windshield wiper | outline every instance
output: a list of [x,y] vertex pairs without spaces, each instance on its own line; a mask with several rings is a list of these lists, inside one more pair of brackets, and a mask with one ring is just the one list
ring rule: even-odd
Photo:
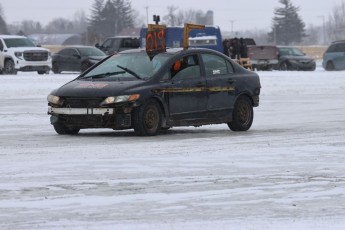
[[142,79],[138,74],[131,70],[122,66],[118,65],[117,66],[117,67],[124,70],[138,79],[142,80]]
[[94,79],[99,78],[103,78],[113,75],[123,74],[127,71],[117,71],[115,72],[109,72],[93,75],[87,76],[80,78],[83,79],[91,78]]

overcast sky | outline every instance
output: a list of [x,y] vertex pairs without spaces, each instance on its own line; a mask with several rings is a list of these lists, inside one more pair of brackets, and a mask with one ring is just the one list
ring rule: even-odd
[[[252,29],[270,29],[274,8],[282,6],[278,0],[184,0],[173,0],[169,1],[161,0],[132,0],[132,8],[138,11],[144,21],[146,21],[146,5],[148,8],[148,18],[152,23],[152,15],[157,14],[162,16],[167,13],[167,6],[173,5],[178,7],[182,10],[187,10],[191,9],[207,11],[212,9],[214,13],[214,24],[220,26],[223,31],[230,31],[232,23],[234,31]],[[2,5],[5,17],[7,23],[19,22],[26,19],[30,19],[36,21],[40,21],[42,25],[46,25],[50,21],[55,18],[64,17],[68,19],[72,19],[77,11],[83,10],[88,15],[94,0],[1,0],[0,4]],[[327,20],[336,5],[340,5],[345,0],[292,0],[294,5],[300,7],[299,13],[306,24],[322,25],[323,19]]]

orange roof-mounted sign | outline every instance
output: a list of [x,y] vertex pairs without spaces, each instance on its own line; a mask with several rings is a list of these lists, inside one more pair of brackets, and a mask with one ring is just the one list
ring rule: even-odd
[[165,38],[166,32],[165,34],[166,28],[166,26],[164,25],[149,24],[146,36],[146,51],[149,56],[153,56],[159,53],[167,51],[166,50],[166,45]]
[[184,26],[184,33],[183,40],[184,38],[183,45],[184,49],[188,49],[189,43],[189,32],[193,29],[205,29],[205,25],[191,24],[185,23]]
[[[166,51],[166,26],[164,25],[158,25],[159,20],[159,16],[154,15],[154,20],[157,24],[148,24],[148,28],[146,36],[146,51],[148,55],[152,58],[157,54],[161,53]],[[183,47],[184,49],[188,49],[189,43],[189,32],[194,29],[205,29],[205,25],[191,24],[185,23],[184,26],[183,43]]]

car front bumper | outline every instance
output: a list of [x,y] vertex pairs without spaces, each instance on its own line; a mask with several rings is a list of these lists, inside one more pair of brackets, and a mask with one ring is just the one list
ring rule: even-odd
[[131,120],[131,113],[116,113],[114,108],[61,108],[49,107],[48,112],[51,116],[50,120],[53,125],[57,123],[63,125],[67,127],[82,128],[103,128],[122,129],[131,128],[132,123]]

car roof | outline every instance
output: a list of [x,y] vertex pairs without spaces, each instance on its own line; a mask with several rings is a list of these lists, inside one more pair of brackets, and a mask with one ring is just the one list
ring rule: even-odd
[[337,41],[333,41],[332,44],[337,43],[341,43],[345,42],[345,40],[339,40]]
[[0,38],[5,38],[3,39],[10,38],[28,38],[24,36],[14,35],[0,35]]
[[92,46],[77,45],[71,45],[63,47],[66,48],[95,48],[98,49],[96,47]]
[[277,46],[277,48],[297,48],[299,47],[291,46]]
[[[203,48],[190,48],[186,49],[180,48],[167,48],[165,52],[161,52],[169,55],[173,55],[179,53],[183,53],[196,51],[198,52],[205,51],[215,53],[220,53],[211,49]],[[144,48],[140,48],[138,49],[131,49],[120,52],[121,53],[138,53],[145,52],[146,54],[146,49]]]

